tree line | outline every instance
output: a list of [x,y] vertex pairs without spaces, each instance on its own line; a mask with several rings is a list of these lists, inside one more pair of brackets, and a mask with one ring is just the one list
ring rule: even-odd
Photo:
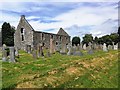
[[[83,38],[82,43],[87,45],[87,47],[89,42],[93,43],[100,44],[106,43],[108,47],[108,45],[113,45],[113,41],[115,45],[116,44],[119,42],[120,42],[120,36],[119,38],[120,32],[120,28],[119,26],[118,33],[112,33],[109,35],[105,35],[101,37],[98,38],[97,35],[94,39],[92,35],[93,34],[85,34],[85,36]],[[72,38],[72,45],[73,45],[76,44],[74,45],[80,44],[80,37],[75,36],[75,37]]]

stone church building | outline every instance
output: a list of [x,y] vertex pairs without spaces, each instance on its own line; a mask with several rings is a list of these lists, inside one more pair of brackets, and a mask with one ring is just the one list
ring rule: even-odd
[[15,47],[19,48],[20,49],[27,50],[32,48],[36,48],[37,50],[37,46],[41,45],[49,49],[50,47],[50,40],[52,39],[54,42],[54,46],[58,46],[58,45],[62,47],[64,45],[68,45],[66,44],[70,43],[70,37],[61,27],[59,30],[57,34],[50,33],[38,31],[35,31],[25,18],[25,17],[23,14],[20,19],[19,23],[17,27],[17,30],[15,31],[14,38],[14,43]]

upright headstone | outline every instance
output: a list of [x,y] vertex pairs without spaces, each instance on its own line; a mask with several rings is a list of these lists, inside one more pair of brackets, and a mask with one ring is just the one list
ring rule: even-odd
[[55,53],[55,43],[53,39],[51,37],[50,40],[50,52],[51,54]]
[[77,48],[75,44],[74,44],[72,48],[73,55],[77,50]]
[[42,56],[44,56],[43,49],[43,45],[41,43],[37,45],[37,54],[38,58]]
[[73,44],[69,43],[67,49],[68,47],[68,51],[67,55],[72,55],[72,45]]
[[31,47],[32,46],[28,45],[28,51],[26,52],[31,53]]
[[84,49],[83,48],[82,46],[84,45],[81,43],[80,44],[80,50]]
[[77,51],[81,50],[80,44],[77,44]]
[[108,50],[112,50],[112,45],[108,45]]
[[106,45],[106,43],[104,43],[103,46],[103,51],[108,51]]
[[35,47],[33,47],[32,52],[33,58],[36,59],[37,57],[37,51]]
[[62,47],[60,51],[61,54],[66,54],[66,50],[67,48],[66,44],[62,43]]
[[14,47],[9,47],[10,51],[10,62],[16,62],[15,59],[15,51]]
[[114,44],[114,50],[118,50],[118,42],[115,46]]
[[7,51],[4,49],[6,49],[6,45],[4,44],[3,43],[2,54],[2,61],[6,61],[7,59]]
[[83,47],[84,50],[86,50],[86,44],[84,44]]
[[89,44],[88,49],[88,54],[93,54],[92,45],[91,41],[90,43],[89,41],[88,46]]
[[19,57],[19,51],[17,47],[15,47],[15,56]]

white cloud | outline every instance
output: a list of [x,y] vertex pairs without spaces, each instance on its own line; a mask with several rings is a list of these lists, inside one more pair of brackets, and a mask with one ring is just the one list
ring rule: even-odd
[[[87,31],[88,33],[90,32],[95,36],[99,34],[101,35],[104,34],[108,34],[113,31],[113,28],[112,27],[116,25],[115,23],[111,21],[109,24],[109,22],[106,24],[101,24],[104,22],[109,19],[110,19],[114,20],[118,18],[117,9],[114,9],[115,6],[111,6],[108,4],[103,3],[104,5],[97,7],[93,8],[95,7],[88,7],[90,6],[82,7],[80,6],[79,8],[75,9],[63,14],[59,14],[61,15],[54,17],[56,18],[52,18],[52,20],[58,20],[62,22],[48,23],[39,23],[39,21],[30,21],[31,25],[37,30],[42,30],[40,31],[47,29],[54,28],[55,30],[54,32],[55,34],[60,27],[67,28],[69,28],[68,32],[71,36],[79,35],[78,32],[79,29],[80,31],[80,27],[78,30],[77,27],[74,27],[74,31],[72,27],[73,25],[77,25],[78,27],[83,26],[87,26],[88,24],[88,26],[92,25],[96,26],[91,31]],[[69,26],[70,27],[72,28],[70,30]],[[84,32],[83,30],[82,33]],[[102,31],[103,33],[101,33]],[[104,29],[104,32],[103,31]]]
[[[70,11],[59,15],[53,18],[45,18],[52,20],[57,20],[61,22],[44,23],[40,23],[40,20],[36,21],[30,19],[39,18],[41,17],[32,15],[26,18],[35,30],[39,31],[43,31],[49,29],[54,29],[51,31],[47,31],[50,33],[57,33],[57,32],[59,29],[61,27],[67,31],[71,36],[75,36],[75,35],[79,36],[80,35],[79,31],[80,32],[82,33],[82,37],[85,33],[91,33],[95,36],[99,34],[100,34],[99,36],[106,34],[108,34],[114,31],[114,28],[112,27],[115,27],[116,23],[115,24],[112,20],[116,20],[118,17],[118,11],[119,10],[115,9],[116,5],[110,5],[113,3],[105,3],[107,2],[101,3],[101,2],[107,0],[103,0],[98,3],[99,5],[95,7],[91,6],[87,6],[80,4],[82,5],[76,8],[77,9],[70,10]],[[33,11],[42,9],[42,7],[30,7],[32,8],[27,10],[27,8],[21,3],[18,2],[14,3],[9,6],[9,3],[6,3],[5,6],[7,7],[2,7],[2,9],[6,10],[11,9],[9,10],[20,12],[24,12],[26,9],[29,13],[29,11]],[[15,26],[16,27],[20,19],[20,17],[21,16],[17,15],[10,14],[4,13],[3,12],[0,18],[1,21],[5,21],[10,22],[10,24]],[[78,27],[86,26],[90,26],[92,25],[95,27],[91,29],[93,30],[84,31],[80,28]],[[111,20],[111,21],[104,24],[102,23],[104,22],[108,20],[108,19],[112,19]],[[0,24],[1,26],[2,24],[2,23]],[[97,1],[99,0],[95,0]],[[113,0],[109,0],[111,1]],[[50,14],[52,14],[51,12]]]

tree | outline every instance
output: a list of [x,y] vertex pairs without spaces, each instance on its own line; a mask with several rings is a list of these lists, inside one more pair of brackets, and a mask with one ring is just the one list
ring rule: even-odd
[[89,42],[93,42],[93,38],[92,34],[85,34],[84,38],[83,36],[83,41],[82,41],[84,45],[85,43],[88,47],[88,45]]
[[77,44],[80,44],[80,38],[76,36],[72,38],[72,45],[74,45],[74,43],[77,47]]
[[15,29],[11,27],[9,23],[5,22],[4,22],[2,26],[2,31],[1,29],[2,37],[2,44],[6,44],[8,46],[14,46],[14,35]]
[[98,44],[99,38],[97,36],[94,38],[94,42],[97,44]]
[[110,37],[113,43],[114,41],[116,45],[117,42],[118,44],[119,39],[119,35],[116,33],[111,33]]
[[120,26],[118,29],[118,33],[120,36]]
[[110,35],[106,35],[101,38],[103,38],[103,42],[107,44],[107,46],[110,45],[112,45],[112,41],[110,37]]

